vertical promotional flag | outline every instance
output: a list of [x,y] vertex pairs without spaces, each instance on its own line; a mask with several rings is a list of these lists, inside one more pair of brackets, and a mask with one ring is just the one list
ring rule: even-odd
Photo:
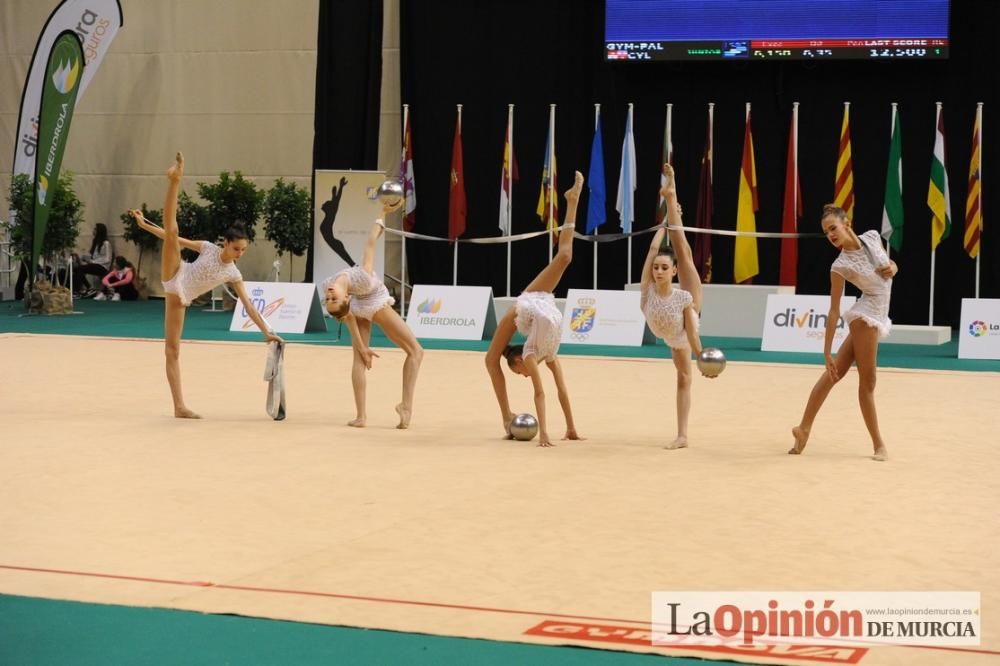
[[543,170],[541,186],[536,212],[542,222],[553,235],[557,233],[558,223],[558,199],[555,194],[557,186],[557,170],[555,150],[555,107],[553,103],[550,107],[550,121],[546,144],[546,152]]
[[76,94],[77,101],[83,96],[124,21],[118,0],[63,0],[51,13],[36,44],[22,96],[18,122],[13,165],[13,173],[34,176],[36,155],[42,155],[39,149],[39,132],[41,99],[48,57],[58,36],[66,30],[75,32],[82,43],[85,66],[81,65],[82,70]]
[[[713,197],[713,143],[714,103],[709,103],[704,152],[701,162],[700,178],[696,214],[696,226],[700,229],[711,230],[714,210]],[[694,261],[703,283],[712,283],[712,273],[711,233],[698,233],[696,237],[693,253]]]
[[[797,164],[798,144],[798,102],[793,102],[792,121],[790,126],[783,212],[782,232],[788,234],[797,233],[798,220],[803,216],[803,205]],[[793,237],[784,237],[781,242],[780,276],[779,284],[785,286],[796,286],[797,282],[798,239]]]
[[448,236],[450,240],[454,241],[466,231],[466,196],[464,184],[461,126],[461,105],[458,105],[458,109],[453,145],[453,149],[450,178],[448,229]]
[[[744,145],[740,174],[736,231],[741,232],[756,232],[755,213],[758,209],[758,199],[751,125],[750,103],[747,103]],[[759,271],[756,237],[737,236],[735,242],[734,265],[734,280],[736,284],[749,282]]]
[[599,112],[599,104],[595,104],[595,132],[593,137],[590,164],[587,178],[589,193],[586,230],[587,234],[595,233],[598,227],[606,221],[606,190],[600,117]]
[[403,105],[404,113],[404,137],[400,169],[400,179],[403,185],[405,205],[404,210],[404,229],[411,232],[415,224],[415,211],[416,205],[415,186],[409,112],[408,105]]
[[951,225],[950,199],[945,161],[945,145],[942,103],[937,103],[936,131],[927,202],[932,214],[931,247],[932,252],[937,248],[941,241],[949,236]]
[[844,102],[844,112],[839,145],[834,194],[834,205],[844,209],[852,221],[854,217],[854,205],[853,172],[849,114],[850,102]]
[[509,104],[508,109],[508,119],[503,152],[503,157],[500,192],[499,228],[502,235],[511,235],[512,183],[518,181],[519,177],[517,164],[513,149],[513,104]]
[[889,243],[890,247],[897,252],[901,251],[903,236],[904,214],[902,196],[902,186],[901,129],[898,113],[898,105],[894,102],[892,106],[891,137],[886,179],[886,185],[881,234]]
[[982,232],[981,186],[981,135],[982,103],[978,103],[973,131],[972,147],[970,161],[963,245],[969,257],[978,259],[980,251],[980,240]]
[[33,273],[42,249],[48,220],[70,129],[84,66],[83,45],[78,35],[73,30],[65,30],[57,36],[46,59],[47,63],[40,100],[38,134],[38,158],[35,162],[35,173],[33,193],[33,223],[31,267]]
[[616,209],[620,215],[620,227],[626,234],[631,232],[634,219],[634,194],[636,187],[636,168],[635,149],[633,131],[633,106],[630,102],[628,112],[625,135],[622,148],[622,159],[616,199]]
[[[666,177],[662,172],[662,164],[668,164],[673,165],[673,148],[671,135],[672,113],[672,104],[667,104],[661,160],[659,165],[660,169],[660,190],[666,185]],[[664,198],[660,195],[658,190],[658,199],[656,217],[656,221],[657,225],[665,224],[667,218],[666,213],[666,203]]]

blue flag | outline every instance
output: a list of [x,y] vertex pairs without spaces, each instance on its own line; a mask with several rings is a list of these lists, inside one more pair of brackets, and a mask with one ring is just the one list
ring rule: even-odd
[[634,218],[633,198],[636,187],[636,166],[635,149],[632,124],[632,111],[630,106],[627,122],[625,138],[623,142],[622,155],[622,165],[618,185],[616,208],[620,215],[621,229],[626,233],[631,233]]
[[602,224],[606,221],[606,199],[605,176],[603,157],[603,148],[600,121],[598,117],[592,145],[591,158],[588,176],[589,197],[587,215],[586,234],[591,234]]

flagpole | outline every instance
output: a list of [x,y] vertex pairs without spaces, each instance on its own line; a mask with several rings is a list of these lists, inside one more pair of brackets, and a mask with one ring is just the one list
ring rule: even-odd
[[[555,104],[550,104],[550,144],[548,148],[550,157],[549,180],[549,206],[547,227],[552,227],[555,202],[555,174],[556,170],[555,147]],[[551,261],[553,250],[553,242],[552,233],[548,233],[548,240],[549,245],[548,252],[548,257]]]
[[[673,166],[672,133],[672,103],[666,103],[666,121],[667,151],[666,161]],[[671,246],[670,235],[668,232],[665,237],[667,246]],[[664,218],[665,223],[667,218],[665,213]]]
[[979,129],[979,145],[978,176],[979,182],[978,207],[980,218],[980,240],[979,244],[980,248],[976,258],[975,285],[975,298],[979,300],[980,294],[980,264],[982,253],[982,235],[985,225],[985,216],[982,206],[982,171],[983,137],[982,114],[983,102],[977,104],[976,122]]
[[[598,285],[598,251],[599,245],[596,241],[593,245],[593,289],[597,291]],[[600,104],[595,102],[595,119],[594,123],[595,131],[596,132],[599,124]],[[593,234],[596,238],[598,234],[597,228],[595,227]]]
[[[898,102],[892,102],[891,104],[892,112],[890,142],[892,142],[892,138],[895,134],[896,129]],[[886,243],[886,250],[887,259],[891,259],[891,243]],[[890,237],[891,239],[891,232]]]
[[[633,247],[632,226],[631,220],[628,224],[629,226],[628,246],[627,273],[626,285],[631,284],[632,274],[632,251]],[[633,109],[633,103],[628,103],[628,129],[632,129]],[[627,210],[629,214],[633,214],[630,206],[626,208],[623,200],[623,209]],[[623,196],[632,196],[631,192],[627,193],[623,191]],[[623,164],[622,169],[627,168],[627,165]],[[628,136],[626,136],[624,141],[628,142]],[[628,183],[630,189],[633,183]]]
[[[930,272],[930,288],[929,311],[929,320],[928,325],[933,326],[934,304],[935,270],[936,247],[932,247],[931,253]],[[943,105],[942,102],[936,102],[935,134],[937,130]],[[934,217],[932,213],[932,244],[933,242],[933,221]],[[948,203],[946,200],[945,204],[947,212]],[[945,171],[945,179],[947,179],[947,175]],[[946,166],[943,162],[942,166]]]
[[[400,287],[400,306],[401,316],[404,320],[407,317],[406,308],[406,237],[401,235],[401,264]],[[409,105],[403,103],[403,149],[402,147],[403,158],[401,164],[405,165],[405,134],[408,121]],[[404,222],[400,225],[405,228],[406,205],[405,204],[405,190],[404,192],[403,217]],[[401,173],[401,179],[405,178],[405,174]]]
[[[507,190],[508,194],[507,201],[507,220],[508,224],[507,235],[510,236],[512,228],[512,199],[513,195],[512,180],[514,158],[513,135],[513,116],[514,104],[508,104],[507,142],[510,152],[510,164],[507,171],[508,185]],[[511,297],[511,259],[512,241],[508,239],[507,244],[506,287],[506,296]]]
[[[453,286],[457,286],[458,260],[458,247],[459,245],[457,237],[453,241]],[[461,136],[462,126],[462,104],[456,104],[457,110],[457,116],[458,132]]]

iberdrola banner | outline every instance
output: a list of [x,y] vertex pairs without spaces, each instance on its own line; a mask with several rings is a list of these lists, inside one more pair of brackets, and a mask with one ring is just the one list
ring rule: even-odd
[[34,175],[39,136],[38,130],[42,91],[48,57],[57,38],[63,31],[70,30],[77,34],[82,45],[86,65],[79,83],[78,99],[83,95],[123,23],[122,11],[119,0],[63,0],[52,12],[41,32],[34,52],[22,95],[15,146],[13,174]]
[[57,186],[59,174],[84,69],[84,59],[82,43],[74,31],[66,30],[57,37],[48,58],[41,96],[38,136],[38,151],[35,167],[34,194],[34,217],[32,254],[30,266],[35,267],[43,244],[54,192]]

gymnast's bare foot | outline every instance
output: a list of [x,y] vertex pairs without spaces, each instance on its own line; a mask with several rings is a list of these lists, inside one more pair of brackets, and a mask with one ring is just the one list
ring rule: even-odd
[[411,415],[411,410],[405,407],[403,403],[396,404],[395,410],[398,414],[400,418],[399,424],[395,427],[399,429],[407,429],[409,426]]
[[872,460],[877,461],[888,461],[888,454],[887,450],[885,446],[882,446],[875,449],[874,453],[872,456]]
[[175,164],[170,167],[167,172],[167,179],[173,182],[179,182],[184,172],[184,159],[182,153],[178,152],[175,157]]
[[358,428],[362,428],[366,426],[366,417],[358,417],[346,423],[349,426]]
[[670,450],[679,449],[682,448],[686,448],[688,444],[686,436],[679,436],[674,440],[663,448]]
[[202,417],[198,414],[191,410],[185,407],[176,407],[175,410],[175,418],[194,419],[201,419]]
[[809,431],[803,429],[799,426],[797,426],[792,428],[792,433],[795,440],[795,444],[788,452],[788,454],[798,455],[802,453],[807,443],[809,435]]

